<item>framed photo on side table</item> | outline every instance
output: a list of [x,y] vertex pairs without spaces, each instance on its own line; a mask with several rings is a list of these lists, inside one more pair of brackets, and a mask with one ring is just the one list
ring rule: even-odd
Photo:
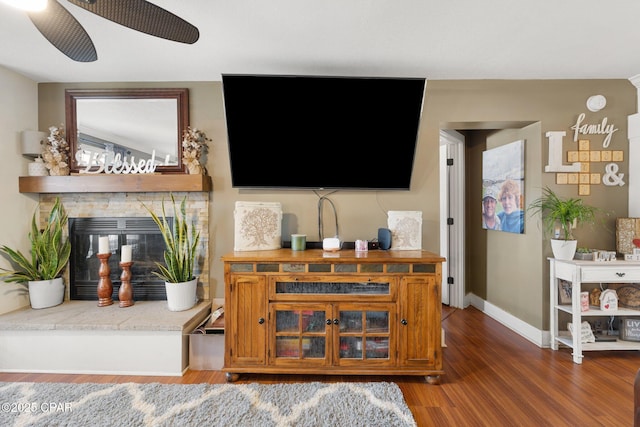
[[559,279],[558,282],[558,299],[559,304],[572,304],[572,286],[571,282],[565,280]]

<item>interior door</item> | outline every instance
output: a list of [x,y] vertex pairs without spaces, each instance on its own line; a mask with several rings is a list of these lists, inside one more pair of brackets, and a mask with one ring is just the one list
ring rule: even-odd
[[442,303],[459,308],[464,308],[464,234],[465,224],[464,197],[465,193],[464,176],[464,136],[459,132],[452,130],[440,130],[440,253],[448,260],[442,264]]

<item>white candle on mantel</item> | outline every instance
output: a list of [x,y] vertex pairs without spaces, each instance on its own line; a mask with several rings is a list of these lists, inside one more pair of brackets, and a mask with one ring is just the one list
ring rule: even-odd
[[107,236],[103,236],[99,238],[99,248],[98,252],[99,254],[103,254],[110,253],[109,241],[109,237]]
[[130,245],[123,245],[121,248],[121,262],[131,262],[132,260],[132,246]]

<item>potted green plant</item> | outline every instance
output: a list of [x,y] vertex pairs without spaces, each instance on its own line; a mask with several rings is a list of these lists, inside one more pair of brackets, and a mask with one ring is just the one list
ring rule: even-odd
[[31,230],[28,235],[31,242],[31,256],[27,257],[19,251],[5,246],[0,247],[0,252],[18,267],[14,270],[1,269],[0,278],[6,278],[5,282],[27,282],[31,307],[37,309],[50,307],[61,304],[64,299],[65,287],[61,275],[70,257],[71,247],[68,236],[64,237],[64,230],[68,217],[60,199],[57,197],[44,227],[41,231],[36,223],[36,214],[34,213],[31,224]]
[[186,195],[178,207],[172,193],[171,198],[173,206],[173,226],[170,225],[166,214],[164,200],[162,202],[162,218],[155,214],[150,208],[143,204],[159,228],[165,244],[164,263],[156,263],[159,271],[152,272],[158,277],[164,280],[167,293],[168,307],[170,311],[182,311],[192,308],[197,300],[197,278],[194,274],[198,244],[201,235],[196,229],[193,221],[189,227],[186,212]]
[[551,188],[545,187],[542,196],[531,203],[528,208],[530,215],[541,214],[542,222],[546,233],[552,236],[551,241],[552,250],[555,258],[560,259],[573,259],[575,255],[577,246],[577,241],[573,235],[573,230],[580,224],[594,223],[598,209],[584,204],[583,200],[579,198],[565,198],[559,197]]
[[575,254],[574,258],[578,260],[594,260],[594,253],[598,251],[597,250],[583,247],[578,247]]

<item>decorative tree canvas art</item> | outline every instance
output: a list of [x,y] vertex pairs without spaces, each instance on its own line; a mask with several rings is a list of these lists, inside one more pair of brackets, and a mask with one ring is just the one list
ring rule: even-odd
[[235,230],[234,251],[268,250],[281,248],[281,235],[282,213],[281,204],[276,202],[236,202],[235,211]]
[[388,227],[391,232],[391,250],[420,250],[422,247],[422,211],[388,211]]

